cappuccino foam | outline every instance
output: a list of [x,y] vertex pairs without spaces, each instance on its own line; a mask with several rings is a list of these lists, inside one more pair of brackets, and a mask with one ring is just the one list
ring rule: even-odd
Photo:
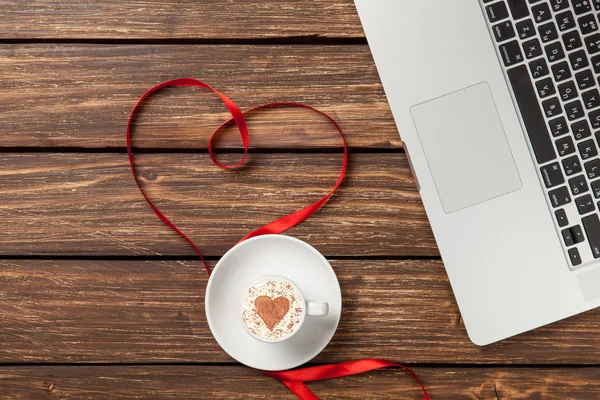
[[271,278],[256,283],[246,291],[242,304],[242,321],[248,330],[256,336],[267,341],[275,341],[283,339],[293,334],[299,327],[303,318],[305,306],[301,295],[292,284],[284,280]]

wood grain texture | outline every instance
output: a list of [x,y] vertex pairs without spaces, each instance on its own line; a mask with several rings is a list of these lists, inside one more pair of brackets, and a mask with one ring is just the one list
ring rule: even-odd
[[[232,362],[213,339],[205,319],[203,298],[207,278],[199,261],[127,261],[5,260],[0,263],[0,320],[4,321],[0,335],[0,363],[155,363],[178,362],[211,363]],[[331,343],[315,361],[320,363],[345,361],[362,358],[383,358],[409,363],[474,364],[597,364],[600,353],[600,310],[595,310],[484,348],[472,344],[468,339],[441,262],[434,260],[407,261],[331,260],[332,265],[338,275],[343,295],[343,311],[339,328]]]
[[[240,366],[98,366],[70,367],[0,367],[0,399],[28,399],[32,400],[58,398],[133,399],[297,399],[282,384],[256,371]],[[561,370],[545,368],[472,368],[458,369],[421,367],[414,370],[424,379],[432,399],[439,400],[559,399],[564,400],[590,400],[598,398],[597,394],[600,390],[600,368],[582,368]],[[413,378],[398,370],[380,370],[352,377],[310,383],[309,387],[322,399],[333,400],[393,399],[418,400],[423,398],[417,385]]]
[[[230,97],[243,109],[274,101],[294,101],[308,104],[328,113],[339,122],[351,147],[376,148],[400,148],[401,142],[369,51],[366,46],[220,46],[118,45],[0,44],[0,88],[2,95],[0,114],[3,130],[2,147],[88,147],[92,148],[125,147],[124,132],[127,117],[139,97],[149,88],[164,81],[180,77],[193,77],[202,79]],[[170,88],[162,91],[148,100],[137,121],[135,145],[139,147],[166,148],[206,148],[209,135],[219,124],[229,118],[227,110],[217,97],[205,90],[188,88]],[[257,148],[320,148],[341,146],[339,136],[324,118],[307,110],[261,110],[249,116],[251,146]],[[219,147],[242,147],[239,135],[235,129],[227,129],[217,143]]]
[[[195,255],[190,246],[161,222],[146,204],[135,186],[125,154],[35,153],[9,154],[0,154],[0,224],[0,255],[79,255],[84,256]],[[142,154],[135,157],[139,172],[150,199],[199,245],[206,256],[220,256],[241,238],[254,229],[320,199],[329,191],[337,179],[342,161],[342,154],[251,154],[246,168],[236,171],[225,171],[214,166],[205,154]],[[381,256],[438,256],[438,251],[404,154],[352,154],[347,181],[325,208],[288,232],[313,244],[326,255]],[[240,154],[220,155],[222,161],[232,163],[239,161]]]
[[[272,101],[301,101],[327,112],[341,124],[353,153],[347,182],[325,209],[288,233],[309,242],[332,258],[344,296],[342,321],[333,341],[314,362],[323,363],[375,357],[415,364],[433,399],[599,399],[600,310],[595,310],[484,348],[473,345],[468,339],[411,174],[404,154],[365,154],[361,149],[401,149],[401,142],[361,28],[352,0],[182,0],[108,1],[0,0],[0,75],[1,150],[18,148],[16,153],[0,153],[0,256],[17,258],[0,260],[0,399],[92,398],[97,399],[295,399],[281,384],[234,362],[215,343],[206,323],[203,300],[207,278],[199,261],[113,259],[128,256],[189,256],[195,253],[177,236],[158,221],[135,189],[124,153],[26,153],[23,148],[61,148],[124,149],[124,123],[138,96],[160,81],[186,76],[202,79],[230,96],[242,109]],[[305,110],[267,110],[248,115],[252,148],[272,150],[251,155],[247,169],[225,173],[211,165],[206,154],[166,154],[159,149],[206,149],[208,136],[228,115],[215,96],[193,88],[166,89],[151,97],[136,118],[135,147],[160,151],[136,156],[142,180],[151,198],[196,241],[207,256],[219,256],[252,229],[320,198],[336,179],[342,155],[316,151],[340,147],[339,137],[323,119]],[[421,399],[415,380],[400,371],[389,370],[309,384],[322,399]],[[235,127],[227,127],[216,143],[223,149],[240,149]],[[108,260],[21,260],[30,256],[99,256]],[[293,150],[311,148],[316,153],[296,155]],[[406,256],[424,256],[417,260],[385,260]],[[223,154],[224,161],[238,160],[239,154]],[[288,149],[290,154],[278,154],[272,149]]]
[[181,0],[173,1],[151,0],[141,1],[127,0],[116,3],[108,0],[92,1],[70,1],[37,0],[25,2],[17,0],[2,0],[0,4],[0,38],[101,39],[203,39],[226,38],[274,38],[304,36],[319,37],[363,37],[363,32],[352,0],[196,0]]

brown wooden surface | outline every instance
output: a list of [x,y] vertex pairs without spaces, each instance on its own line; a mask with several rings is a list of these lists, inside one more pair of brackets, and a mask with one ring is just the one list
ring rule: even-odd
[[[152,366],[36,367],[22,367],[0,368],[0,399],[43,399],[66,398],[120,399],[144,399],[150,396],[154,399],[271,399],[296,399],[283,385],[264,376],[260,372],[239,366]],[[522,369],[490,367],[484,368],[462,368],[416,367],[416,371],[426,382],[432,399],[443,400],[559,399],[564,400],[589,400],[599,398],[594,394],[600,391],[600,368],[582,368],[557,370],[552,368]],[[309,387],[317,394],[328,400],[361,400],[368,399],[407,400],[423,398],[415,381],[408,375],[398,370],[390,370],[341,379],[309,383]]]
[[[0,287],[2,291],[0,320],[6,321],[0,334],[0,363],[132,363],[233,362],[213,341],[204,316],[204,291],[206,276],[199,261],[167,261],[13,260],[0,263]],[[437,260],[374,261],[370,260],[332,260],[332,264],[339,277],[343,295],[343,312],[339,329],[332,342],[315,362],[337,362],[360,358],[387,358],[410,363],[503,364],[519,365],[524,364],[597,364],[600,341],[600,311],[596,310],[484,348],[473,345],[468,339],[441,262]]]
[[267,0],[177,0],[173,1],[155,0],[140,1],[128,0],[117,2],[106,0],[72,0],[66,1],[44,0],[25,1],[15,0],[1,0],[0,5],[0,38],[95,39],[211,39],[233,38],[244,39],[294,37],[339,37],[344,38],[363,37],[363,32],[352,0]]
[[[280,384],[234,362],[213,342],[202,310],[206,274],[188,246],[155,218],[134,187],[124,151],[124,123],[137,98],[153,84],[185,75],[206,80],[245,108],[271,101],[303,101],[333,115],[343,128],[351,151],[349,174],[345,185],[322,211],[288,233],[312,243],[330,259],[343,287],[343,312],[339,330],[315,364],[374,356],[412,364],[424,380],[434,399],[599,399],[600,311],[592,311],[481,349],[468,339],[376,71],[351,0],[321,0],[33,1],[0,1],[0,322],[0,399],[88,398],[93,399],[230,399],[295,398]],[[233,172],[212,167],[205,152],[208,135],[227,115],[220,101],[200,89],[167,89],[151,97],[136,118],[134,145],[143,153],[135,156],[143,183],[152,199],[211,256],[211,264],[248,231],[321,197],[334,183],[340,166],[339,137],[322,119],[305,110],[267,110],[248,116],[253,151],[246,168]],[[322,399],[421,399],[414,380],[400,371],[379,371],[355,377],[310,384]],[[239,137],[231,126],[218,139],[222,160],[239,160]]]
[[[4,225],[2,254],[19,255],[194,255],[193,250],[154,215],[135,187],[126,154],[69,154],[0,154],[0,224]],[[142,154],[135,157],[148,194],[173,221],[201,246],[206,255],[218,257],[251,230],[318,200],[328,192],[334,184],[341,168],[342,154],[255,154],[250,156],[248,167],[236,172],[222,170],[213,165],[206,154]],[[321,212],[288,232],[309,241],[329,256],[344,255],[369,256],[438,255],[437,249],[404,154],[351,154],[347,184]],[[222,161],[237,162],[241,154],[221,156]]]
[[[339,121],[349,145],[353,147],[376,148],[400,148],[400,140],[371,56],[367,46],[262,46],[140,45],[9,44],[0,46],[0,86],[3,100],[0,104],[0,119],[3,129],[1,147],[86,147],[91,148],[124,147],[123,122],[137,100],[147,89],[163,81],[180,77],[191,77],[203,79],[227,95],[243,109],[268,102],[283,101],[304,102],[329,113]],[[163,90],[148,101],[137,121],[135,146],[140,147],[205,149],[212,130],[230,117],[224,105],[214,94],[202,89],[178,88]],[[337,133],[323,118],[307,110],[267,110],[248,116],[252,148],[341,147]],[[218,147],[242,147],[237,130],[228,129],[220,137]]]

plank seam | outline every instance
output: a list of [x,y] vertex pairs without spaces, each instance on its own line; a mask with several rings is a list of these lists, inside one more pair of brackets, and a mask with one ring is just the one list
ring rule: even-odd
[[[70,260],[77,261],[199,261],[198,256],[192,255],[176,255],[154,256],[138,255],[126,256],[116,256],[104,255],[100,256],[88,255],[0,255],[0,261],[7,260],[18,260],[22,261],[35,260],[60,261],[66,261]],[[361,261],[422,261],[440,261],[442,257],[434,256],[326,256],[328,260],[337,261],[350,261],[354,260]],[[217,261],[222,257],[213,255],[203,257],[209,261]]]
[[[9,153],[68,153],[117,154],[127,154],[126,148],[122,147],[87,148],[81,147],[0,147],[0,154]],[[317,153],[328,154],[343,154],[343,149],[337,147],[321,148],[303,147],[305,148],[251,148],[248,153],[255,154],[313,154]],[[199,149],[189,148],[133,148],[134,154],[208,154],[208,150],[203,148]],[[400,154],[404,153],[404,148],[379,148],[357,147],[349,147],[348,151],[354,154]],[[243,154],[245,150],[238,148],[215,149],[215,154]]]
[[[167,366],[180,367],[191,366],[206,367],[215,366],[219,367],[234,366],[242,366],[242,364],[231,362],[156,362],[152,363],[144,362],[139,363],[133,362],[116,363],[112,362],[107,362],[61,363],[45,362],[37,363],[4,363],[0,362],[0,367],[76,367],[87,366],[110,367],[136,367]],[[600,368],[600,364],[500,364],[489,363],[479,364],[467,363],[463,364],[459,363],[407,363],[403,362],[402,364],[411,368],[430,368],[477,369],[490,368],[521,369],[545,369],[549,370],[558,369],[579,369]],[[330,363],[309,363],[304,366],[316,366],[327,365]]]
[[272,38],[213,38],[209,39],[195,38],[174,38],[156,39],[132,38],[114,39],[92,38],[0,38],[0,44],[64,44],[131,45],[203,45],[207,46],[214,45],[233,45],[272,46],[276,45],[289,46],[299,45],[328,46],[346,46],[350,45],[363,46],[367,45],[368,43],[365,37],[329,37],[313,35],[306,36],[296,36]]

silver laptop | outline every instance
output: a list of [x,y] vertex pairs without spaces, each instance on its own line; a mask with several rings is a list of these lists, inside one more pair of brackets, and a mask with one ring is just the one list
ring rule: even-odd
[[600,73],[600,0],[355,0],[369,43],[415,177],[469,335],[474,344],[485,345],[573,315],[600,305],[600,98],[598,77]]

